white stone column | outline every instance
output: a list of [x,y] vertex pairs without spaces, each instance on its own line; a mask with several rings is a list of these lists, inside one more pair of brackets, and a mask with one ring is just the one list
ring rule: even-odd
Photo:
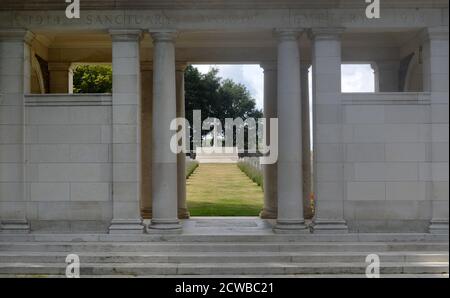
[[448,83],[449,77],[449,36],[448,27],[438,27],[436,28],[427,28],[423,33],[423,84],[425,92],[431,92],[431,176],[432,190],[431,188],[432,208],[431,221],[429,229],[431,233],[443,233],[448,234],[449,230],[449,153],[449,119],[448,115],[449,107],[449,87]]
[[[277,107],[277,65],[276,61],[264,62],[260,65],[264,71],[264,116],[266,119],[266,127],[265,131],[266,135],[266,140],[271,140],[270,135],[270,118],[278,118]],[[277,217],[278,202],[277,195],[277,163],[273,164],[269,164],[263,165],[264,207],[259,216],[264,219],[276,219]]]
[[[342,29],[328,28],[310,30],[313,46],[312,60],[313,74],[313,89],[314,149],[314,182],[316,199],[314,225],[314,232],[344,232],[348,231],[344,216],[344,157],[342,128],[343,116],[341,90],[341,37]],[[335,173],[334,177],[328,173]]]
[[310,201],[310,197],[312,189],[311,164],[311,146],[310,135],[311,137],[310,128],[310,118],[309,85],[309,71],[310,63],[305,61],[301,61],[301,100],[302,122],[302,166],[303,172],[302,176],[303,190],[303,210],[304,218],[311,219],[313,214]]
[[[187,207],[186,194],[186,176],[185,172],[186,164],[186,155],[184,152],[180,152],[177,156],[177,186],[178,214],[178,218],[182,219],[186,219],[190,217],[190,215]],[[177,118],[185,118],[185,97],[184,76],[184,72],[187,66],[186,62],[177,62],[176,65],[176,114]]]
[[143,233],[143,226],[140,212],[141,162],[141,110],[140,61],[140,55],[139,51],[141,34],[141,30],[110,30],[112,41],[113,89],[112,145],[113,175],[112,179],[113,199],[113,217],[109,229],[110,233]]
[[[70,69],[71,63],[67,62],[49,62],[48,66],[49,72],[49,82],[50,88],[49,93],[62,93],[64,94],[69,93],[69,88],[70,78],[69,80],[70,73]],[[72,80],[73,83],[73,77]]]
[[30,91],[30,70],[31,66],[30,51],[30,44],[34,36],[31,32],[23,30],[0,30],[0,225],[0,229],[9,233],[26,233],[30,230],[26,213],[27,205],[25,191],[25,168],[24,145],[25,124],[24,113],[24,95]]
[[377,79],[378,89],[376,85],[375,87],[377,92],[399,92],[399,71],[400,63],[397,61],[376,61],[376,71],[375,75]]
[[152,157],[151,159],[152,151],[152,115],[153,77],[153,65],[152,61],[142,61],[141,64],[141,175],[142,179],[141,188],[141,213],[144,219],[150,219],[152,212],[152,189],[151,185],[152,181]]
[[155,32],[151,34],[153,41],[153,92],[153,148],[152,152],[153,162],[153,175],[152,186],[153,190],[152,203],[152,219],[149,231],[164,232],[181,232],[181,227],[177,215],[177,154],[171,151],[170,146],[170,141],[174,132],[170,130],[170,124],[172,120],[176,118],[176,95],[175,60],[175,48],[174,43],[176,35],[174,32]]
[[279,152],[277,173],[278,207],[278,212],[277,223],[273,230],[278,233],[292,233],[309,232],[304,224],[302,199],[303,195],[302,186],[302,175],[301,104],[300,71],[300,54],[298,40],[299,32],[287,30],[277,30],[278,42],[278,84],[277,88],[278,100],[277,107],[279,122]]

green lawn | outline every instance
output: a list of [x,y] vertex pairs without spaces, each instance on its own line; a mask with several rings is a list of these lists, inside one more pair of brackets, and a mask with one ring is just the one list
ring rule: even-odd
[[257,216],[263,207],[263,193],[260,186],[253,182],[238,168],[236,164],[200,164],[187,181],[187,203],[191,216]]

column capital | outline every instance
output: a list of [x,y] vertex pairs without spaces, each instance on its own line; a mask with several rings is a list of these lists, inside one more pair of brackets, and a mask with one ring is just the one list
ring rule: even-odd
[[173,30],[165,30],[161,31],[149,31],[153,41],[156,42],[174,42],[177,36],[177,31]]
[[142,37],[142,30],[136,29],[110,29],[109,32],[113,41],[139,41]]
[[320,27],[316,28],[312,28],[308,30],[308,35],[310,39],[339,39],[341,35],[345,30],[345,28],[341,27]]
[[140,64],[141,67],[141,71],[153,71],[153,61],[141,61]]
[[304,31],[303,29],[287,28],[276,28],[274,31],[274,33],[277,37],[279,41],[297,41],[301,35]]
[[30,31],[22,29],[1,29],[0,32],[0,41],[23,41],[28,44],[30,44],[33,40],[35,38],[35,34]]
[[185,70],[188,65],[188,63],[183,61],[176,61],[176,71],[182,72],[186,71]]
[[263,72],[272,71],[276,71],[277,69],[277,61],[264,61],[260,63],[260,67],[265,71]]

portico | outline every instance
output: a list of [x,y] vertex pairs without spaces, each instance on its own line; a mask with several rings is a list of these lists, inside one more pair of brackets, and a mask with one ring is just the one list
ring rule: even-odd
[[[312,183],[316,203],[312,229],[313,233],[328,233],[404,231],[448,233],[448,112],[448,33],[445,1],[420,6],[414,11],[400,1],[394,1],[397,8],[393,14],[386,12],[382,20],[367,20],[358,1],[348,1],[348,6],[321,8],[309,3],[289,2],[288,8],[266,9],[278,5],[273,3],[255,9],[248,7],[252,1],[243,1],[242,7],[230,7],[224,0],[222,9],[212,7],[184,10],[162,3],[155,7],[101,10],[94,5],[82,13],[81,19],[65,21],[62,11],[16,10],[12,20],[9,12],[0,9],[0,218],[2,232],[26,232],[52,226],[73,229],[102,229],[111,233],[182,233],[181,219],[189,218],[185,195],[184,156],[170,152],[171,120],[184,115],[184,95],[183,72],[188,63],[259,63],[264,70],[264,117],[278,118],[279,157],[276,164],[264,166],[265,204],[260,217],[276,219],[274,231],[280,233],[310,233],[305,221],[304,201],[309,199],[308,190]],[[77,95],[68,93],[69,65],[79,63],[113,63],[113,94]],[[377,65],[377,92],[360,94],[341,93],[341,63],[361,61]],[[310,169],[308,74],[310,63],[312,67],[313,121],[313,176],[309,177]],[[43,90],[38,78],[46,78],[51,90]],[[31,68],[37,56],[48,62]],[[152,219],[146,230],[142,217]]]

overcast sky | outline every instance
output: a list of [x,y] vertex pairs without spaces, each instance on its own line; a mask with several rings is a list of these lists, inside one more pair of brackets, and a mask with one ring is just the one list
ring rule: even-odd
[[[213,67],[218,69],[219,71],[218,75],[225,79],[231,79],[236,82],[241,83],[247,87],[255,100],[258,108],[262,109],[263,105],[264,90],[264,76],[262,68],[258,65],[194,65],[202,73],[206,73]],[[342,92],[374,92],[374,81],[373,72],[370,65],[354,65],[348,64],[342,66]]]

